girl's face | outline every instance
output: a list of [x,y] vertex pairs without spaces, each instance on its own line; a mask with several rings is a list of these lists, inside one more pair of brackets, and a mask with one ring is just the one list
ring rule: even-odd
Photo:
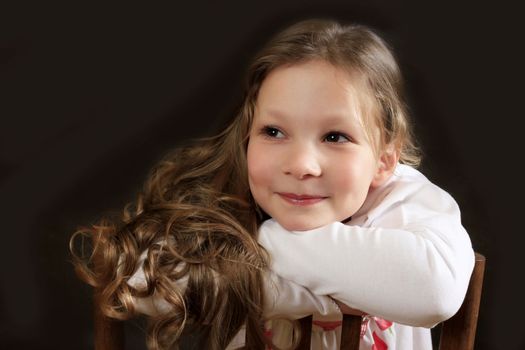
[[298,231],[313,229],[337,221],[342,221],[353,215],[362,205],[370,188],[380,185],[388,176],[381,158],[377,158],[366,134],[359,111],[359,97],[354,90],[350,74],[324,61],[317,60],[274,69],[265,79],[259,92],[247,150],[248,173],[251,192],[255,200],[262,209],[287,229]]

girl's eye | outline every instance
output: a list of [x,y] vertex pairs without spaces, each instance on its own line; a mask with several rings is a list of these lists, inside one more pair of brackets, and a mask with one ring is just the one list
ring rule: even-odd
[[351,139],[347,136],[341,133],[337,132],[330,132],[325,136],[324,141],[332,143],[338,143],[349,142],[350,140]]
[[263,134],[268,137],[273,138],[283,138],[284,136],[284,134],[278,129],[274,127],[269,126],[265,126],[262,131]]

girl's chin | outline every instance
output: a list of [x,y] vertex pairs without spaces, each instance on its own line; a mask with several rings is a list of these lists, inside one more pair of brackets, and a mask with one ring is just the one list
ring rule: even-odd
[[316,218],[311,216],[301,216],[297,217],[285,216],[280,217],[278,216],[274,216],[273,219],[277,221],[282,227],[288,231],[307,231],[316,229],[336,222],[341,222],[346,223],[350,218],[350,216],[338,217],[330,215],[329,217],[318,217]]

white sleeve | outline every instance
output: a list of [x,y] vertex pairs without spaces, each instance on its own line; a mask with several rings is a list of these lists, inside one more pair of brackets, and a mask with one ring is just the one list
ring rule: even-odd
[[392,191],[393,195],[382,198],[382,204],[371,211],[366,227],[352,226],[335,223],[310,231],[288,232],[272,219],[262,224],[259,233],[259,241],[269,252],[272,258],[271,267],[278,275],[306,287],[317,295],[329,295],[353,308],[400,323],[415,326],[431,327],[455,314],[464,298],[474,263],[474,256],[470,240],[460,221],[460,214],[456,202],[444,191],[429,183],[406,185]]
[[[138,313],[150,316],[157,316],[169,312],[173,307],[163,298],[156,293],[154,293],[152,297],[142,298],[133,297],[133,305]],[[137,290],[143,290],[147,289],[147,283],[143,268],[144,261],[148,251],[144,251],[141,255],[137,264],[137,268],[133,275],[128,279],[127,284],[131,287]],[[186,288],[187,282],[187,278],[185,277],[178,281],[177,284],[182,290]]]
[[341,313],[337,305],[331,297],[324,295],[316,295],[306,288],[295,283],[289,280],[284,279],[271,271],[264,272],[265,290],[265,302],[264,315],[266,319],[281,317],[291,319],[298,319],[313,314],[338,318]]
[[[308,315],[314,314],[326,316],[335,316],[340,315],[340,310],[331,297],[314,295],[311,291],[291,281],[283,279],[271,271],[263,271],[263,283],[265,304],[263,312],[266,319],[284,317],[290,319],[298,319]],[[155,294],[151,297],[143,298],[133,298],[133,303],[138,313],[154,316],[171,311],[171,306],[166,300]],[[139,262],[137,270],[127,282],[130,287],[140,290],[147,289],[146,281],[143,269],[143,262],[146,254],[143,253]],[[177,285],[183,290],[187,287],[187,276],[177,281]]]

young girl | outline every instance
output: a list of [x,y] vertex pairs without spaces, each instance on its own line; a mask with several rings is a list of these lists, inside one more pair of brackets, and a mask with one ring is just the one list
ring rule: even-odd
[[[364,314],[361,349],[431,349],[429,327],[451,316],[461,306],[474,262],[470,241],[460,222],[459,210],[453,199],[410,166],[418,163],[417,149],[413,144],[402,99],[401,78],[398,67],[384,41],[364,26],[342,26],[334,21],[302,21],[279,34],[258,54],[249,70],[246,98],[240,112],[224,132],[197,145],[179,150],[155,168],[133,210],[126,210],[122,221],[113,225],[105,223],[80,232],[92,235],[96,242],[92,256],[97,257],[95,271],[79,258],[76,267],[83,279],[102,289],[98,302],[107,316],[125,319],[139,312],[153,316],[148,339],[150,348],[169,347],[184,333],[199,330],[205,343],[201,348],[220,349],[242,346],[251,349],[265,342],[280,346],[291,345],[292,328],[278,317],[293,319],[314,313],[312,349],[336,349],[339,341],[341,312]],[[265,337],[259,321],[271,318]],[[244,344],[243,324],[249,336]]]

